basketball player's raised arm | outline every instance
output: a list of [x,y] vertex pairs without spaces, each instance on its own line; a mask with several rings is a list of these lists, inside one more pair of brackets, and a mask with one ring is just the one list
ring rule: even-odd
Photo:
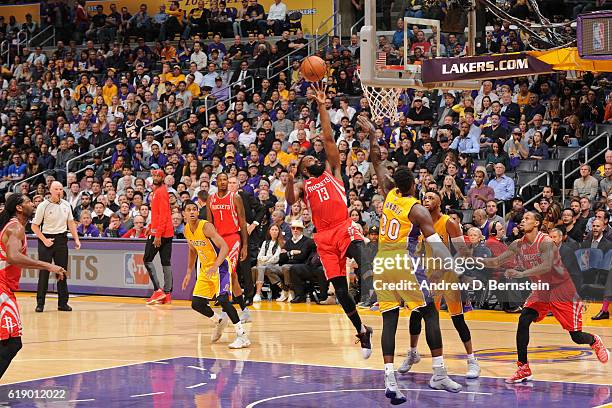
[[248,233],[246,219],[245,211],[243,201],[239,194],[234,194],[234,204],[236,208],[238,216],[238,220],[240,229],[241,243],[242,247],[241,248],[240,260],[243,261],[247,258],[248,254]]
[[34,259],[22,253],[22,249],[25,238],[25,233],[24,228],[20,225],[13,224],[8,226],[3,237],[3,244],[5,245],[7,262],[12,265],[22,268],[38,269],[47,270],[58,275],[58,279],[63,279],[67,272],[60,266]]
[[341,167],[338,148],[334,139],[330,116],[325,106],[325,98],[326,100],[325,88],[318,85],[312,85],[311,89],[315,92],[315,100],[317,101],[320,118],[322,133],[323,144],[324,144],[327,161],[331,169],[333,175],[342,181],[341,171],[340,170]]
[[[357,121],[362,130],[368,133],[370,145],[370,158],[379,182],[379,184],[382,188],[385,195],[391,190],[392,184],[387,175],[387,172],[382,163],[380,147],[377,140],[373,126],[370,121],[362,116],[360,116]],[[347,162],[347,170],[349,166]]]

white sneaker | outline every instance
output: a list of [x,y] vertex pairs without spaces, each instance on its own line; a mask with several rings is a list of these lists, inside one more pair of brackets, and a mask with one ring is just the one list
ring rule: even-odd
[[401,392],[397,383],[394,372],[385,375],[385,396],[390,399],[391,405],[398,405],[404,403],[407,399]]
[[319,303],[321,305],[336,305],[336,299],[335,295],[329,295],[326,300]]
[[237,337],[234,341],[235,342],[230,343],[228,347],[232,349],[238,349],[250,347],[251,343],[246,334],[241,335]]
[[241,323],[247,323],[252,322],[252,321],[249,309],[247,308],[241,312],[240,319]]
[[429,386],[434,389],[441,390],[445,390],[451,392],[457,393],[462,390],[462,386],[451,379],[448,375],[445,367],[434,367],[434,373],[429,382]]
[[280,297],[275,300],[278,302],[283,302],[287,301],[288,297],[288,292],[284,290],[281,293]]
[[408,356],[407,357],[397,371],[401,374],[404,374],[410,371],[411,367],[415,364],[419,363],[421,359],[420,354],[416,350],[413,352],[409,350],[408,352]]
[[468,367],[466,377],[468,379],[475,379],[479,377],[480,375],[481,369],[479,365],[477,360],[475,359],[472,360],[468,359],[468,364],[467,362]]
[[211,339],[212,343],[216,342],[222,337],[223,333],[229,322],[229,316],[225,315],[221,317],[221,318],[215,325]]
[[262,301],[261,295],[257,294],[253,297],[253,302],[256,303],[258,303]]
[[295,298],[295,294],[293,290],[290,290],[288,296],[288,300],[287,300],[289,303],[293,301]]

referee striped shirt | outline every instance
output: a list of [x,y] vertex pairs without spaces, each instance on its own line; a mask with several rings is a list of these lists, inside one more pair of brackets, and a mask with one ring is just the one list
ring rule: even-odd
[[61,234],[67,232],[68,228],[68,221],[73,220],[72,207],[67,201],[62,199],[59,203],[55,203],[47,199],[38,205],[38,206],[32,223],[42,227],[41,229],[43,234]]

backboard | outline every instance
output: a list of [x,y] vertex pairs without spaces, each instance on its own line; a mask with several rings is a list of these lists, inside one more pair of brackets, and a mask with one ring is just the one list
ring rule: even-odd
[[[377,13],[377,1],[382,2],[387,0],[365,0],[365,16],[364,25],[360,32],[360,78],[363,85],[385,88],[394,87],[416,89],[451,89],[455,90],[470,89],[478,89],[481,81],[464,81],[444,83],[426,84],[422,83],[422,73],[418,49],[422,50],[425,57],[440,57],[441,45],[440,36],[441,32],[439,20],[428,19],[413,17],[404,17],[399,25],[397,20],[392,21],[388,12]],[[381,43],[381,36],[385,36],[388,41],[400,46],[397,54],[384,52],[385,48]],[[397,34],[398,30],[403,30],[403,38],[398,38]],[[409,37],[416,38],[420,36],[417,40],[409,41]]]

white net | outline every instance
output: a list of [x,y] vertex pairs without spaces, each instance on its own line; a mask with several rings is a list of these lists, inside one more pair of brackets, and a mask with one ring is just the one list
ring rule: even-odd
[[[376,87],[365,84],[361,84],[364,95],[368,100],[372,115],[372,119],[381,118],[388,118],[391,124],[397,123],[399,121],[398,104],[399,98],[403,90],[399,88]],[[360,72],[358,68],[356,72],[359,77]]]

